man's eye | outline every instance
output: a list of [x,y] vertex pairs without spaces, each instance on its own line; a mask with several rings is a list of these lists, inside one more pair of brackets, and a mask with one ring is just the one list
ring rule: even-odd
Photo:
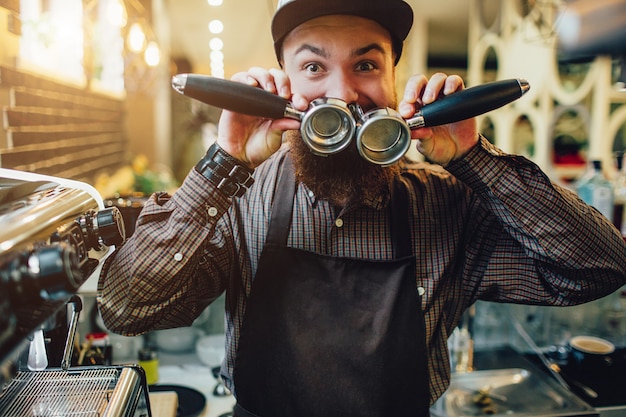
[[321,66],[318,64],[316,63],[306,64],[305,69],[309,72],[315,73],[321,71]]
[[369,62],[362,62],[357,65],[357,69],[360,71],[371,71],[375,69],[375,65],[373,63]]

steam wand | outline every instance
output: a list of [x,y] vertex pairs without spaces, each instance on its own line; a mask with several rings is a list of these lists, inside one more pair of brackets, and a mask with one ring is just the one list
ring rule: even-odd
[[78,295],[74,295],[68,300],[68,304],[72,304],[73,307],[69,325],[68,328],[68,333],[64,350],[61,366],[62,370],[66,370],[70,367],[73,350],[76,331],[79,316],[82,309],[82,301]]

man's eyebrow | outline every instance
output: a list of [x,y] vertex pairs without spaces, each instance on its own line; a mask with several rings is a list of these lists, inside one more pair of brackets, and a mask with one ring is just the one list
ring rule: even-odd
[[[368,45],[355,49],[352,54],[355,58],[366,54],[371,51],[378,51],[383,54],[387,53],[381,44],[373,43]],[[296,55],[301,52],[306,50],[312,52],[312,53],[324,58],[328,58],[329,56],[327,51],[322,48],[309,44],[305,43],[298,48],[295,52]]]
[[383,55],[387,52],[385,50],[380,44],[376,43],[372,43],[363,47],[355,49],[352,56],[356,57],[364,55],[373,50],[381,52]]
[[307,50],[315,54],[324,58],[328,58],[328,53],[324,49],[308,44],[302,44],[295,52],[295,54],[299,54],[301,52]]

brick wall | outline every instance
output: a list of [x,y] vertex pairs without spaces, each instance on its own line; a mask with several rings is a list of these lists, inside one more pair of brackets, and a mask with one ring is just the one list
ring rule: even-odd
[[73,179],[91,183],[99,172],[112,172],[127,162],[124,128],[124,104],[122,100],[58,82],[41,76],[23,72],[7,67],[0,66],[0,106],[2,117],[0,133],[0,167],[20,170]]

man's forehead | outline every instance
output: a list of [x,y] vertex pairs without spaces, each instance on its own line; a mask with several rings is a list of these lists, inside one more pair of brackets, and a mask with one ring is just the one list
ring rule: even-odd
[[[310,31],[315,31],[320,28],[328,34],[334,34],[339,31],[343,31],[347,32],[354,31],[360,31],[361,35],[358,39],[369,36],[374,36],[386,38],[391,40],[391,35],[388,30],[372,19],[358,16],[339,14],[327,15],[314,18],[304,22],[294,28],[288,36],[294,33],[300,33]],[[285,0],[288,1],[295,1],[293,0]],[[355,38],[355,41],[359,40]]]
[[283,49],[289,45],[291,52],[296,55],[304,51],[308,51],[323,57],[331,57],[333,47],[339,39],[348,40],[351,51],[351,56],[361,56],[372,51],[377,51],[384,55],[388,53],[393,57],[391,36],[387,30],[374,21],[366,18],[343,15],[330,15],[312,19],[296,27],[286,38]]

